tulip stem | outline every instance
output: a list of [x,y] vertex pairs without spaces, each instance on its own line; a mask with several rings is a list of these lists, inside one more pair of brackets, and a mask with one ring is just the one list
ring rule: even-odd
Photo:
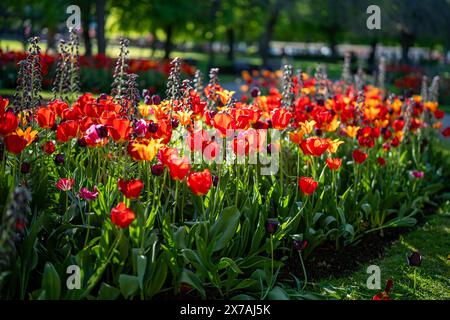
[[204,221],[206,221],[206,216],[204,204],[202,196],[198,196],[200,201],[201,207],[200,205],[201,209],[202,215]]
[[307,280],[307,277],[306,268],[305,268],[302,256],[301,251],[298,251],[300,260],[301,263],[304,276],[304,283],[302,287],[302,289],[303,291],[306,287],[308,278]]
[[274,258],[273,241],[273,234],[270,235],[271,252],[271,275],[273,279],[274,271]]
[[176,215],[177,205],[179,189],[179,183],[177,180],[175,183],[175,193],[174,202],[173,219],[173,224],[175,224],[176,220]]

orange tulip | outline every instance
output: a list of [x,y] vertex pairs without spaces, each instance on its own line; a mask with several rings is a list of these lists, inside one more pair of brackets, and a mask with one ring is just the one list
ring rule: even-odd
[[340,167],[342,163],[342,159],[338,158],[327,158],[326,161],[327,166],[332,170],[338,170]]
[[55,122],[55,114],[51,109],[43,107],[42,107],[38,109],[36,116],[37,121],[39,126],[44,129],[50,129],[54,126]]

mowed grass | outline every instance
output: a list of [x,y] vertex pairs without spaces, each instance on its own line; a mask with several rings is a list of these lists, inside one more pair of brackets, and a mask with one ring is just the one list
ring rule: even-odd
[[[404,235],[386,251],[384,258],[361,266],[360,270],[349,277],[328,280],[324,280],[316,286],[317,290],[330,297],[341,299],[371,299],[378,292],[382,290],[368,290],[366,283],[370,274],[366,273],[368,265],[380,266],[383,289],[388,279],[392,277],[394,284],[390,299],[409,300],[450,300],[450,201],[447,201],[439,210],[437,214],[427,218],[426,223],[410,233]],[[418,250],[423,257],[421,266],[416,268],[408,266],[405,258],[413,250]],[[416,288],[414,291],[414,273],[416,277]]]

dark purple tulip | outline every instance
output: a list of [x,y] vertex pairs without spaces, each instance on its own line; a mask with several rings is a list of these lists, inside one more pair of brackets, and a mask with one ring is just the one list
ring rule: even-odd
[[313,109],[314,108],[310,105],[307,105],[305,108],[306,112],[310,113]]
[[320,137],[321,135],[322,137],[322,132],[323,134],[322,130],[318,129],[315,130],[316,135]]
[[219,181],[219,177],[218,176],[214,176],[212,180],[213,182],[213,184],[216,188],[217,186]]
[[407,262],[409,266],[419,267],[421,264],[422,258],[419,252],[418,251],[414,251],[408,255],[407,258]]
[[153,95],[152,98],[152,103],[155,105],[159,105],[161,103],[161,99],[159,95]]
[[60,153],[56,155],[54,161],[56,165],[63,165],[65,161],[65,156],[62,154]]
[[151,98],[149,96],[145,96],[144,99],[144,103],[147,105],[153,104],[151,102]]
[[302,251],[306,249],[308,246],[308,242],[306,240],[302,240],[294,239],[293,241],[293,245],[294,249],[298,251]]
[[30,171],[31,166],[30,163],[26,162],[25,162],[21,164],[21,169],[20,169],[22,174],[28,174]]
[[85,138],[81,138],[77,140],[77,145],[80,147],[85,147],[87,146],[87,142],[86,142]]
[[211,119],[215,117],[214,116],[218,113],[215,111],[211,111],[210,110],[209,115]]
[[273,127],[272,122],[273,121],[269,120],[267,121],[268,127],[268,128],[272,128]]
[[265,225],[267,233],[270,233],[268,234],[272,235],[277,231],[279,224],[280,223],[276,220],[274,219],[270,219],[266,221],[266,225]]
[[259,96],[260,95],[260,91],[258,87],[254,87],[250,90],[252,91],[250,92],[252,97],[255,98]]
[[148,129],[150,133],[155,133],[157,132],[159,127],[157,123],[153,122],[149,124]]
[[151,166],[151,171],[154,176],[161,176],[164,170],[164,166],[161,164],[155,164]]
[[176,129],[179,125],[179,120],[177,119],[171,119],[171,125],[173,129]]
[[143,97],[145,97],[149,96],[149,93],[148,89],[143,89],[142,94]]
[[103,125],[99,126],[96,126],[95,129],[99,137],[100,138],[104,138],[108,137],[108,132],[107,128]]
[[269,154],[270,155],[272,151],[272,144],[268,144],[267,147],[267,154]]

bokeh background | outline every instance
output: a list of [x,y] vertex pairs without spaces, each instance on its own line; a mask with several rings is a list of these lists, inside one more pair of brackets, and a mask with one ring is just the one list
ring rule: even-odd
[[[68,38],[66,8],[76,3],[81,9],[80,47],[82,70],[82,89],[95,92],[108,92],[115,58],[119,52],[119,39],[123,36],[130,39],[130,57],[135,59],[132,70],[140,75],[141,85],[156,91],[162,87],[168,68],[167,59],[179,56],[185,60],[184,70],[188,75],[198,68],[206,74],[212,66],[220,68],[221,83],[230,89],[239,89],[242,70],[277,69],[287,62],[312,73],[317,62],[326,65],[329,77],[335,79],[340,77],[343,57],[346,53],[351,54],[353,72],[360,66],[370,76],[375,74],[381,56],[387,59],[387,80],[393,92],[419,91],[423,75],[441,75],[441,104],[449,105],[450,68],[448,64],[450,60],[450,1],[446,0],[253,0],[90,0],[75,1],[55,0],[28,1],[22,0],[4,0],[0,2],[1,93],[15,86],[15,69],[31,36],[39,36],[47,65],[44,87],[50,87],[53,66],[60,39]],[[381,7],[381,30],[367,30],[367,8],[370,4]]]

